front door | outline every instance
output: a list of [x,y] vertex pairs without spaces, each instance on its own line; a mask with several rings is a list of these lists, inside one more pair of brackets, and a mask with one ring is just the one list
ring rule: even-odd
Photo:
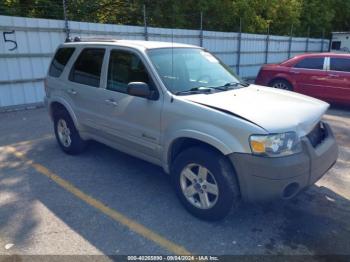
[[302,60],[295,65],[293,67],[290,71],[291,77],[296,83],[295,87],[295,91],[309,96],[316,97],[321,99],[327,97],[327,88],[325,80],[327,76],[327,72],[324,68],[324,64],[325,58],[323,57],[307,57]]
[[[128,152],[154,162],[160,161],[160,126],[161,112],[163,104],[162,95],[158,90],[151,76],[147,70],[144,62],[139,54],[130,50],[125,50],[111,49],[109,57],[108,67],[106,74],[105,88],[101,89],[99,95],[100,113],[103,119],[100,124],[108,135],[113,138],[121,149]],[[129,82],[143,82],[148,84],[153,91],[154,95],[149,99],[133,96],[127,94],[127,87]]]

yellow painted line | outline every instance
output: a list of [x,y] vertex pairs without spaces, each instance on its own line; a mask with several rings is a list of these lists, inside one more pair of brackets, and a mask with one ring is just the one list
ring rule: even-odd
[[31,160],[27,158],[25,154],[19,151],[17,151],[15,147],[9,146],[5,147],[5,152],[10,153],[14,155],[23,161],[28,165],[32,167],[38,172],[43,175],[49,178],[57,184],[83,201],[89,205],[95,208],[111,218],[147,239],[152,241],[158,245],[173,253],[177,255],[192,255],[185,248],[169,240],[144,226],[133,220],[127,217],[121,213],[117,211],[110,208],[101,202],[86,194],[67,181],[58,176],[42,165]]

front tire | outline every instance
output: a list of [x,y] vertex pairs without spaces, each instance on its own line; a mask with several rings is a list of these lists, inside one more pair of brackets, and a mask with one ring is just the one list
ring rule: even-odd
[[86,147],[87,142],[83,140],[80,136],[78,131],[75,126],[73,121],[68,113],[64,111],[60,111],[54,115],[54,127],[56,139],[60,147],[65,153],[73,155],[78,154],[84,151]]
[[172,177],[176,192],[181,202],[190,213],[199,218],[205,220],[219,220],[227,216],[231,209],[239,203],[239,189],[234,170],[226,157],[215,151],[209,148],[201,147],[193,147],[181,152],[172,165]]

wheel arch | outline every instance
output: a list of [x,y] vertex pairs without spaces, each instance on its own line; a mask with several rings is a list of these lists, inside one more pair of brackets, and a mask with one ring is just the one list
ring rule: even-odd
[[183,151],[191,147],[196,146],[200,147],[207,148],[223,155],[227,155],[233,152],[225,145],[222,142],[213,140],[203,139],[202,139],[198,137],[183,136],[175,138],[172,142],[171,142],[167,148],[166,153],[167,151],[165,162],[166,164],[164,168],[169,174],[172,164],[177,156]]
[[67,112],[73,121],[74,124],[78,129],[79,125],[76,115],[70,105],[65,101],[61,99],[56,99],[51,101],[50,102],[48,107],[49,113],[49,114],[52,120],[54,119],[54,115],[56,111],[57,112],[61,110],[63,110]]
[[276,76],[269,81],[268,86],[271,86],[273,82],[277,81],[278,80],[282,80],[287,82],[291,85],[293,90],[294,90],[295,86],[295,81],[292,80],[288,77],[284,75],[278,75]]

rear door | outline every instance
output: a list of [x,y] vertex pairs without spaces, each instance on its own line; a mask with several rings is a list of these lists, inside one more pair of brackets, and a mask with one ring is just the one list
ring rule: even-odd
[[329,70],[327,76],[327,83],[329,87],[329,99],[335,102],[345,102],[350,103],[350,58],[338,57],[330,57],[329,64]]
[[325,69],[325,57],[307,57],[297,63],[291,68],[290,73],[291,77],[295,83],[295,91],[304,94],[322,99],[328,96],[328,92],[327,83],[324,81],[327,77],[328,73]]
[[65,90],[73,103],[74,109],[80,124],[82,124],[85,130],[94,133],[98,127],[97,120],[99,115],[98,100],[99,89],[102,84],[101,75],[103,63],[106,51],[104,47],[88,47],[80,50],[80,52],[71,69],[68,76],[69,84]]

